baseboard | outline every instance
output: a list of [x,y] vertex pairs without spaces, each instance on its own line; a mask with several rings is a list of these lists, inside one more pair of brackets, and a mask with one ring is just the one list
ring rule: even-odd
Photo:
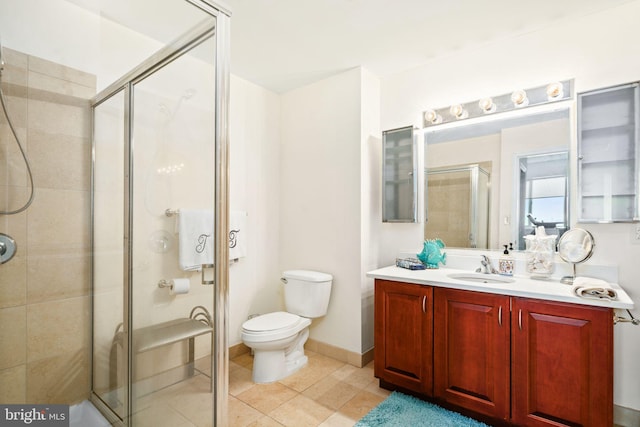
[[312,339],[308,339],[305,345],[305,349],[312,351],[325,356],[330,357],[357,367],[363,367],[373,360],[373,349],[368,351],[363,354],[353,352],[319,341]]
[[[305,345],[305,349],[352,365],[358,367],[364,367],[374,359],[374,350],[372,349],[362,354],[351,352],[341,348],[312,339],[308,339]],[[229,347],[229,358],[231,359],[250,352],[252,350],[243,343],[240,343]]]
[[640,426],[640,411],[616,405],[614,405],[614,426],[619,427],[631,427]]
[[251,349],[243,343],[240,343],[229,347],[229,359],[233,359],[234,358],[242,355],[251,351]]

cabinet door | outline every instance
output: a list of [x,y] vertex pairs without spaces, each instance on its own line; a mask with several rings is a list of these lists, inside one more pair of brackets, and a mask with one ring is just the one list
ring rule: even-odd
[[626,222],[638,219],[638,147],[639,133],[638,84],[634,83],[578,94],[578,156],[579,222]]
[[383,204],[382,208],[383,222],[417,222],[417,157],[415,153],[416,145],[414,139],[413,126],[406,127],[383,132],[383,172]]
[[505,420],[509,420],[510,372],[510,328],[509,297],[499,295],[440,288],[434,290],[434,392],[435,396],[453,404],[493,417]]
[[377,279],[375,283],[375,333],[374,367],[376,377],[394,385],[428,395],[432,395],[432,346],[433,330],[432,326],[433,288],[426,286],[389,281]]
[[520,298],[514,298],[512,321],[512,356],[513,360],[512,417],[515,424],[525,426],[611,426],[613,422],[613,326],[611,309]]

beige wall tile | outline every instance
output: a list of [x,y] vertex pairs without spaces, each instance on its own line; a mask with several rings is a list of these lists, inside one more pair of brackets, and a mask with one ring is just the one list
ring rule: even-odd
[[91,99],[95,94],[95,88],[78,84],[71,81],[65,80],[36,72],[30,71],[28,74],[29,84],[29,88],[32,89],[42,90],[84,99]]
[[76,351],[66,353],[27,363],[27,389],[26,396],[28,401],[41,404],[75,404],[89,397],[89,366],[87,350],[81,349]]
[[26,365],[23,364],[16,367],[3,370],[0,370],[0,401],[4,404],[22,404],[27,403],[26,396]]
[[26,362],[26,310],[24,306],[0,309],[0,325],[3,325],[0,329],[0,343],[3,343],[0,347],[0,370],[17,366]]
[[36,186],[42,188],[76,190],[89,190],[91,179],[91,144],[89,138],[74,137],[60,134],[52,134],[34,130],[29,130],[29,157]]
[[[26,240],[27,235],[26,231],[27,223],[27,215],[26,210],[20,213],[11,215],[0,215],[0,232],[10,235],[16,242],[17,246],[16,256],[26,256],[28,255]],[[6,203],[6,188],[0,185],[0,209],[5,210],[13,208],[17,209],[22,207],[22,205],[17,205],[13,206]],[[9,192],[16,192],[17,196],[20,201],[25,201],[29,199],[29,194],[26,188],[20,188],[16,189],[10,188]]]
[[79,249],[88,249],[90,245],[90,197],[88,192],[80,191],[54,190],[38,188],[35,199],[29,210],[27,223],[29,252],[30,256],[41,255],[51,255],[65,253],[72,249],[75,253]]
[[[2,272],[0,275],[0,308],[14,307],[26,304],[27,261],[25,257],[15,255],[11,260],[0,267]],[[0,323],[0,336],[5,326],[3,323]],[[0,341],[4,346],[4,341]]]
[[3,58],[5,62],[5,66],[2,72],[2,83],[6,84],[10,84],[23,86],[27,86],[27,77],[28,57],[27,55],[11,49],[3,48]]
[[21,68],[26,69],[28,66],[28,55],[19,51],[14,50],[3,46],[3,56],[6,63]]
[[89,295],[91,279],[91,259],[88,253],[83,251],[76,253],[71,252],[59,255],[37,256],[29,256],[27,271],[28,282],[27,289],[27,299],[30,304],[46,301],[76,297]]
[[27,123],[29,130],[37,130],[45,133],[54,134],[60,134],[79,137],[90,137],[90,111],[89,106],[83,107],[67,105],[62,105],[59,103],[47,102],[33,99],[29,99],[28,104],[29,113]]
[[[2,173],[0,173],[0,186],[7,186],[26,187],[28,183],[27,167],[15,137],[7,124],[0,124],[0,165]],[[22,128],[15,128],[17,134],[21,144],[26,154],[27,146],[26,129]],[[6,203],[3,202],[0,206],[2,210],[6,209]]]
[[[9,86],[6,91],[4,85],[3,87],[8,114],[12,124],[17,131],[21,128],[24,129],[27,127],[27,111],[28,105],[26,92],[22,90],[18,90],[15,86]],[[2,111],[0,114],[0,124],[7,125],[8,123],[5,115]],[[17,135],[21,136],[20,131]]]
[[49,302],[27,305],[27,360],[30,362],[70,352],[76,352],[88,348],[89,344],[90,304],[89,297],[81,297]]
[[95,88],[96,84],[96,76],[92,74],[76,69],[65,66],[57,63],[33,56],[29,56],[28,66],[29,70],[71,82],[91,88]]

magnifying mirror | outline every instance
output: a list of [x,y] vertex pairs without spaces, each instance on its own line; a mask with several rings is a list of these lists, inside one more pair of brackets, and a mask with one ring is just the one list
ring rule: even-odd
[[573,276],[566,276],[561,279],[561,283],[572,284],[576,276],[576,265],[587,260],[592,256],[595,245],[593,237],[589,231],[578,228],[572,228],[561,236],[558,243],[558,253],[562,260],[568,263],[572,264],[573,272]]

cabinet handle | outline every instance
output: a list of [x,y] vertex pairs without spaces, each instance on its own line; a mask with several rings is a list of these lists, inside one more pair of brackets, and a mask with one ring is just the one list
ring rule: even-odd
[[422,307],[423,314],[424,313],[426,313],[426,301],[427,297],[425,296],[423,296]]
[[523,310],[519,309],[518,320],[519,329],[522,330],[522,311]]
[[499,326],[502,326],[502,306],[500,306],[499,309],[499,314],[498,312],[499,320]]

